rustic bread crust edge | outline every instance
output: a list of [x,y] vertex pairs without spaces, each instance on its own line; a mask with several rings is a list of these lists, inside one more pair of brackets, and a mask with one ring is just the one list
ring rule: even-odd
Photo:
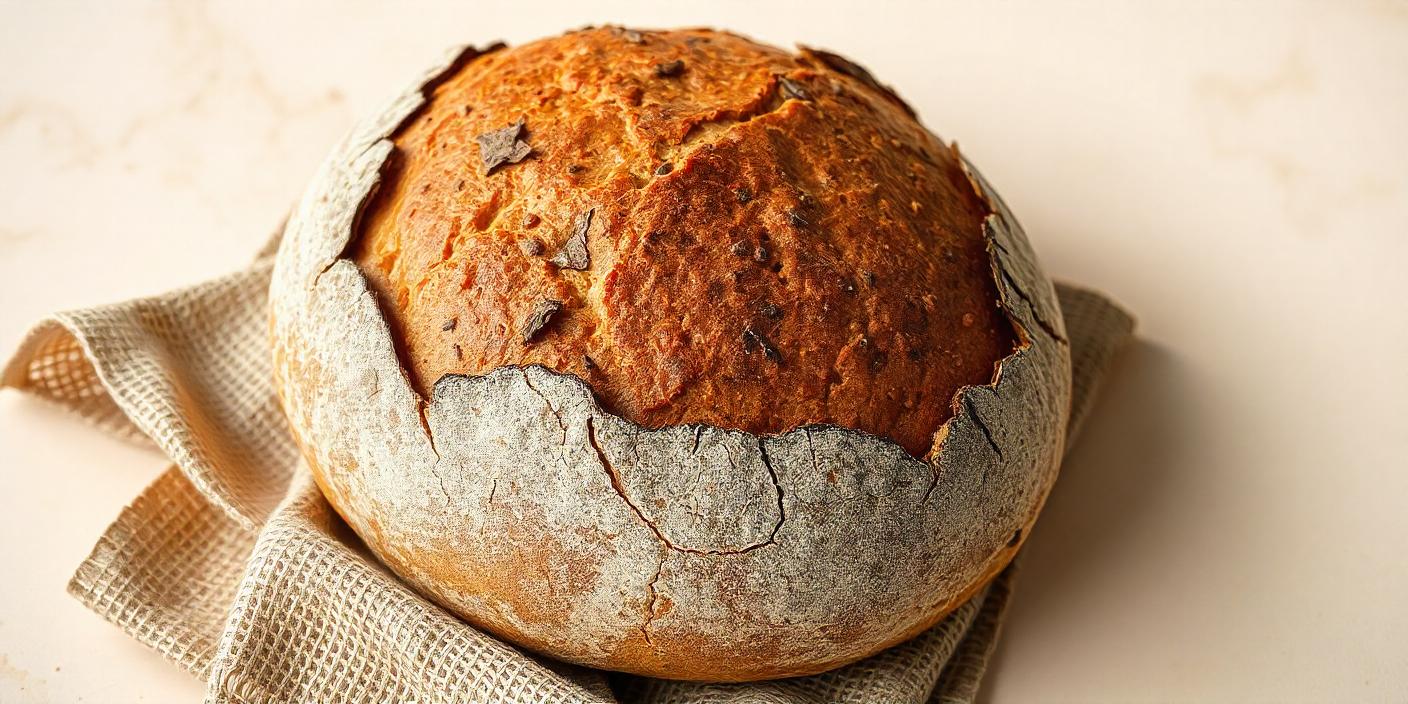
[[393,149],[389,136],[424,103],[429,87],[478,53],[467,48],[450,55],[381,113],[349,133],[319,170],[287,225],[271,285],[271,329],[277,388],[309,467],[332,504],[378,558],[413,586],[470,622],[526,648],[583,665],[677,679],[745,681],[816,673],[852,662],[927,629],[1004,568],[1027,535],[1056,477],[1069,405],[1071,360],[1055,295],[1014,216],[972,165],[963,161],[975,187],[994,207],[984,226],[1001,305],[1018,330],[1020,348],[999,363],[992,385],[965,387],[954,400],[954,416],[940,429],[932,463],[916,459],[894,443],[853,430],[815,425],[768,437],[702,425],[644,429],[602,410],[583,381],[539,367],[502,367],[480,377],[445,376],[426,400],[413,391],[384,315],[357,266],[343,255]]

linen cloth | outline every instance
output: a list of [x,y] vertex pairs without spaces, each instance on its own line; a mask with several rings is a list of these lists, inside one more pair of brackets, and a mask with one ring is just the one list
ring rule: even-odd
[[[408,588],[371,556],[323,498],[300,459],[274,392],[267,336],[267,302],[273,247],[267,246],[249,268],[212,281],[150,298],[57,314],[35,326],[5,368],[0,383],[61,404],[105,431],[158,448],[173,464],[120,514],[76,571],[68,590],[89,608],[207,683],[206,703],[315,703],[556,702],[698,704],[714,702],[912,704],[972,702],[1001,629],[1016,570],[1015,564],[929,631],[867,659],[820,675],[750,684],[685,683],[590,670],[530,654],[478,630]],[[1133,318],[1102,294],[1059,283],[1057,287],[1072,353],[1074,387],[1067,444],[1070,448],[1115,354],[1132,336]]]

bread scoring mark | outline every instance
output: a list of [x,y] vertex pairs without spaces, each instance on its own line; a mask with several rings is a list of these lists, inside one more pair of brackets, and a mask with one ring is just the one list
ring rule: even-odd
[[[684,164],[692,154],[705,144],[717,142],[723,138],[731,131],[753,120],[780,110],[785,104],[778,94],[777,85],[779,76],[775,74],[770,76],[753,96],[735,107],[721,108],[700,116],[688,122],[682,138],[665,156],[669,161]],[[740,202],[746,202],[740,193]],[[716,125],[721,129],[710,129]]]

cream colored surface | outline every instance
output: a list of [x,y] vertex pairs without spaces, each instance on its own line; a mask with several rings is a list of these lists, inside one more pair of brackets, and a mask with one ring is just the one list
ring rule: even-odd
[[[258,248],[340,132],[452,43],[500,38],[519,41],[589,22],[724,25],[778,44],[799,40],[851,54],[899,89],[943,136],[957,139],[1016,210],[1051,275],[1105,288],[1140,315],[1143,342],[1126,357],[1070,459],[1032,539],[987,693],[992,701],[1091,701],[1396,700],[1408,689],[1408,471],[1408,374],[1401,362],[1408,339],[1408,285],[1400,273],[1408,240],[1408,3],[1386,1],[1312,5],[1242,3],[1131,9],[1042,5],[977,11],[920,4],[775,4],[461,3],[412,11],[335,4],[250,12],[248,5],[0,4],[0,346],[9,351],[29,324],[48,311],[161,291],[227,271]],[[68,576],[121,506],[163,468],[156,454],[65,427],[71,420],[6,392],[0,400],[0,678],[0,701],[195,701],[201,686],[84,610],[62,591]]]

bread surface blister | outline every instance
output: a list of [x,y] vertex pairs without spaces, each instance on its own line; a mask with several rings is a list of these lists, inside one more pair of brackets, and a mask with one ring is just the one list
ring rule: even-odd
[[[972,165],[958,156],[961,168],[991,212],[981,224],[998,307],[1013,327],[1016,348],[997,363],[990,381],[959,388],[927,454],[863,430],[823,422],[760,433],[705,423],[643,426],[602,405],[587,367],[555,371],[540,363],[501,365],[477,374],[445,373],[429,384],[412,376],[386,300],[352,256],[368,204],[395,165],[395,134],[420,113],[435,87],[482,56],[469,48],[451,54],[381,112],[349,133],[322,166],[287,224],[270,293],[277,388],[310,469],[331,503],[378,558],[414,587],[472,624],[529,649],[578,664],[668,678],[743,681],[809,674],[846,664],[918,634],[975,593],[1005,566],[1028,533],[1056,476],[1069,404],[1071,360],[1054,292],[1014,216]],[[489,145],[498,157],[486,179],[533,161],[517,144],[526,132],[514,128]],[[508,331],[520,348],[555,332],[553,318],[574,311],[565,303],[536,325]],[[544,248],[535,257],[562,257],[563,268],[609,266],[607,258]],[[814,89],[788,79],[775,85],[787,101]],[[626,47],[655,34],[611,29]],[[769,340],[753,340],[753,362],[767,361]],[[681,67],[661,67],[661,81],[691,69],[687,56]],[[609,208],[599,207],[584,228],[607,217]]]

